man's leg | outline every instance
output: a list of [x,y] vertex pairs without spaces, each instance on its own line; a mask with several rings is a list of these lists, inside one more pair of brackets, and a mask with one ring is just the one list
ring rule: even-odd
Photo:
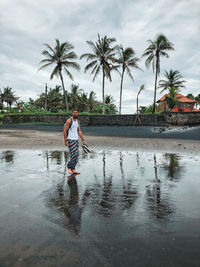
[[70,153],[70,159],[67,165],[68,171],[70,174],[72,173],[79,174],[77,173],[79,172],[75,171],[75,167],[78,161],[78,140],[69,140],[68,145]]
[[67,167],[67,171],[71,174],[73,174],[72,170],[74,167],[74,162],[73,164],[74,160],[73,155],[76,142],[76,140],[68,140],[68,145],[70,156],[70,160],[68,162]]
[[79,149],[78,148],[78,140],[76,140],[76,148],[74,149],[73,158],[73,163],[72,172],[75,174],[79,174],[81,173],[75,170],[76,165],[78,162]]

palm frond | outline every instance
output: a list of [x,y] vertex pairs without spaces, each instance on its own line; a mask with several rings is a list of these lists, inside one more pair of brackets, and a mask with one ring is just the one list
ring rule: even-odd
[[66,73],[71,80],[73,80],[73,78],[72,74],[68,71],[66,67],[64,67],[64,69]]

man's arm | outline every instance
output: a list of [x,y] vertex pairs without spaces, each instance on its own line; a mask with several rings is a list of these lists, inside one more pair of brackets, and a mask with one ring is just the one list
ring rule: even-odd
[[70,120],[69,118],[66,122],[64,130],[64,135],[65,145],[68,146],[67,133],[68,130],[70,125]]
[[80,128],[80,124],[78,127],[78,133],[84,145],[86,143],[83,136],[82,132]]

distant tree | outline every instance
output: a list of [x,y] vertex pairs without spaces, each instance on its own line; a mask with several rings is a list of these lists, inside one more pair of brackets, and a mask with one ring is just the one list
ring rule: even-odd
[[3,112],[3,108],[4,96],[2,91],[0,88],[0,106],[1,112]]
[[168,91],[169,92],[168,95],[166,95],[164,100],[163,101],[167,103],[168,107],[172,110],[174,107],[179,101],[179,97],[177,97],[175,96],[179,93],[179,89],[176,87],[171,87],[173,88],[169,88]]
[[188,93],[186,97],[194,100],[196,98],[192,95],[194,94],[189,93],[189,95]]
[[119,110],[119,114],[121,114],[122,98],[122,94],[123,82],[125,71],[128,74],[132,81],[134,81],[133,77],[131,73],[131,68],[133,68],[140,69],[138,65],[139,57],[138,59],[135,55],[135,51],[131,48],[128,48],[124,49],[122,45],[117,47],[119,48],[117,49],[118,53],[118,63],[120,67],[121,65],[121,72],[119,71],[121,79],[120,89],[120,93]]
[[111,82],[111,71],[113,67],[112,63],[116,62],[115,53],[117,46],[113,47],[110,46],[116,41],[115,38],[109,38],[105,35],[102,39],[98,33],[98,35],[98,40],[95,42],[91,41],[87,41],[87,42],[90,47],[92,51],[92,53],[88,53],[82,54],[80,58],[87,58],[87,61],[91,61],[90,63],[86,65],[85,70],[85,72],[92,68],[91,74],[95,76],[93,76],[93,81],[95,80],[101,69],[103,78],[102,83],[102,100],[103,104],[102,113],[105,114],[105,107],[104,109],[105,103],[105,96],[104,98],[105,92],[105,78],[108,78]]
[[196,102],[197,100],[196,106],[200,105],[200,94],[198,94],[195,98]]
[[68,103],[66,95],[63,77],[62,70],[64,70],[68,77],[73,81],[73,77],[68,68],[72,68],[76,70],[79,70],[80,68],[79,64],[73,60],[77,58],[77,56],[73,50],[74,49],[73,45],[67,42],[61,43],[57,38],[56,41],[56,45],[54,49],[48,44],[44,44],[47,48],[47,50],[42,51],[42,53],[46,58],[42,60],[41,60],[40,64],[41,64],[45,63],[38,69],[40,70],[47,67],[51,65],[55,65],[55,66],[51,74],[50,78],[52,80],[55,75],[60,77],[62,84],[64,100],[65,100],[65,104],[66,110],[69,110]]
[[89,111],[89,106],[87,94],[88,93],[82,92],[79,98],[78,109],[83,112],[83,111],[87,111],[85,112]]
[[81,89],[80,90],[79,85],[72,84],[70,90],[69,97],[70,109],[78,108],[78,105],[80,101],[81,94],[83,91],[83,89]]
[[18,97],[15,96],[15,92],[11,90],[13,89],[10,87],[6,87],[4,88],[3,89],[3,90],[1,94],[2,95],[2,99],[3,99],[2,103],[5,102],[7,103],[7,107],[8,105],[11,109],[12,104],[16,102],[18,98]]
[[95,105],[96,103],[97,105],[96,96],[96,95],[94,91],[91,91],[89,94],[88,100],[89,110],[91,114],[93,110],[93,109]]
[[116,105],[114,104],[115,100],[114,100],[113,96],[109,95],[106,95],[105,100],[106,114],[115,114],[117,111]]
[[171,70],[168,73],[165,69],[165,71],[164,75],[166,79],[164,80],[160,80],[159,83],[159,88],[163,89],[162,90],[161,93],[166,90],[173,87],[179,88],[183,88],[185,87],[184,83],[186,82],[180,74],[180,72],[176,70],[175,71]]
[[160,73],[160,59],[161,57],[165,57],[168,58],[169,56],[167,53],[167,51],[174,50],[173,46],[175,46],[170,42],[169,42],[167,38],[162,34],[161,34],[157,36],[157,37],[154,41],[150,40],[147,41],[151,44],[147,47],[147,48],[142,55],[142,57],[147,57],[147,58],[145,62],[146,67],[149,68],[152,63],[152,66],[153,72],[156,71],[155,76],[154,96],[153,107],[153,113],[155,112],[156,100],[157,80],[158,76]]

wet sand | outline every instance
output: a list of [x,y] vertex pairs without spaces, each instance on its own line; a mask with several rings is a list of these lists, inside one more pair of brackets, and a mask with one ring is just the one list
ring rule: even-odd
[[66,171],[66,163],[69,158],[69,152],[61,150],[0,150],[0,267],[27,267],[54,266],[58,267],[69,266],[79,267],[86,266],[94,266],[119,267],[123,266],[174,267],[186,266],[195,267],[200,266],[199,252],[200,242],[200,229],[199,225],[200,215],[200,181],[199,177],[200,167],[198,155],[187,155],[171,153],[151,152],[120,151],[111,149],[96,149],[90,154],[86,154],[81,151],[77,168],[81,174],[69,180]]
[[31,127],[27,128],[0,128],[0,262],[0,266],[38,267],[43,266],[111,266],[115,267],[128,266],[173,267],[188,266],[199,266],[200,229],[199,225],[200,215],[200,175],[200,141],[187,139],[145,138],[124,137],[118,132],[112,132],[115,128],[109,127],[103,136],[102,128],[84,128],[83,132],[88,145],[92,148],[92,153],[86,155],[81,149],[77,167],[81,174],[70,180],[66,171],[66,164],[69,158],[68,150],[64,145],[62,131],[58,128]]
[[[96,132],[95,135],[88,134],[86,130],[86,134],[84,134],[87,144],[92,148],[94,147],[100,149],[102,148],[107,149],[109,148],[123,150],[131,149],[141,151],[147,150],[152,151],[156,150],[166,152],[166,151],[171,152],[196,153],[200,153],[200,141],[196,140],[171,139],[153,138],[135,138],[129,137],[107,136],[98,136]],[[62,150],[66,148],[63,141],[63,133],[60,131],[45,131],[18,129],[0,129],[0,149],[47,149],[51,150],[62,149]]]

